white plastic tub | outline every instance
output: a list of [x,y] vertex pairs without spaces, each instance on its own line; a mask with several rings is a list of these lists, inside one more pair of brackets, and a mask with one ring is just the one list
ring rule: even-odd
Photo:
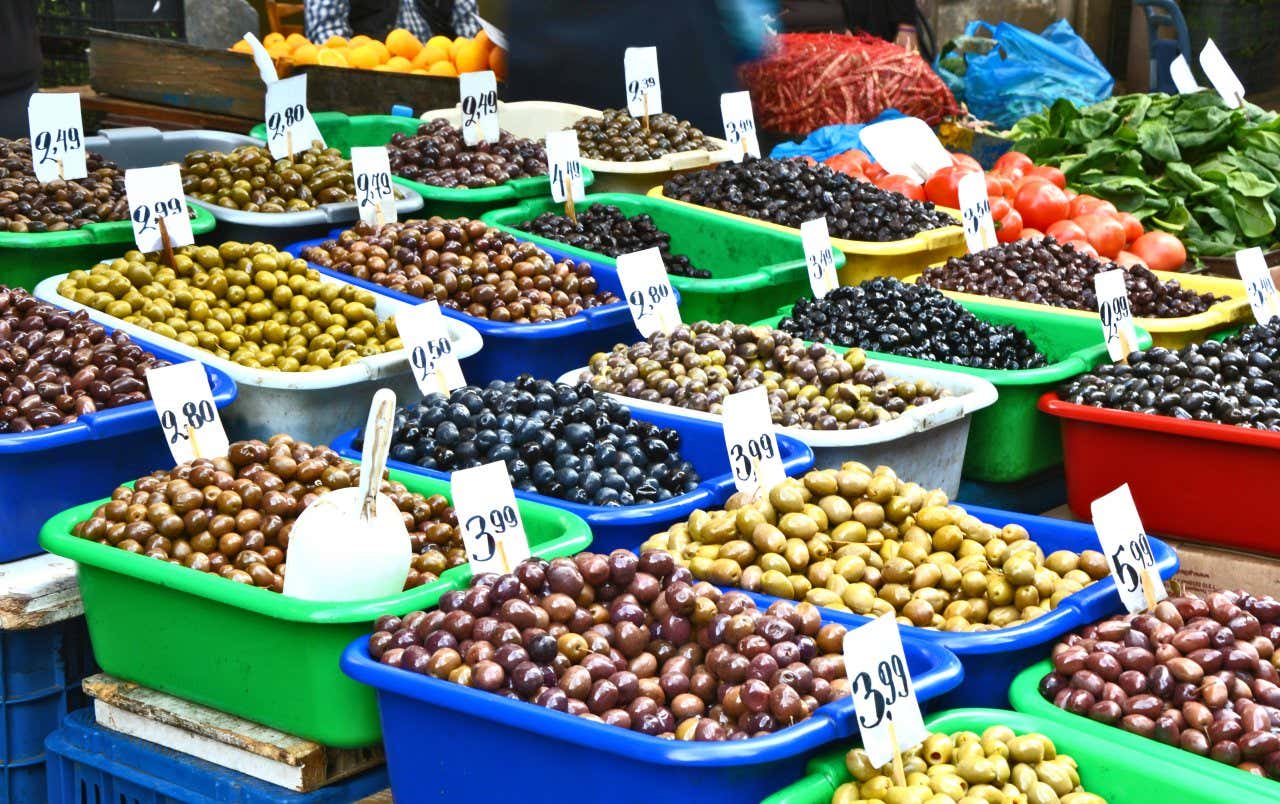
[[[805,443],[815,452],[815,468],[838,468],[844,461],[859,461],[873,467],[882,464],[891,467],[902,479],[919,483],[927,488],[939,488],[954,498],[958,492],[972,413],[994,404],[997,398],[997,389],[988,381],[960,373],[872,360],[867,365],[881,367],[888,376],[910,380],[927,380],[953,395],[910,410],[894,420],[861,430],[823,431],[798,428],[780,428],[782,432]],[[691,418],[718,422],[721,417],[715,414],[611,394],[634,410],[659,410]],[[566,373],[558,379],[562,382],[574,384],[591,375],[587,366]]]
[[[246,367],[73,301],[60,295],[57,290],[66,273],[40,281],[34,292],[38,298],[71,310],[84,310],[95,321],[157,343],[174,352],[216,368],[232,377],[240,391],[236,401],[220,412],[230,439],[265,438],[284,431],[313,444],[327,444],[336,436],[365,420],[370,400],[377,389],[389,386],[402,403],[421,398],[404,349],[363,358],[350,365],[313,372],[280,372]],[[474,327],[453,319],[445,319],[454,352],[461,359],[477,353],[482,347],[482,337]],[[375,293],[378,318],[384,319],[410,307],[405,303]],[[322,274],[320,281],[333,284],[351,284]]]

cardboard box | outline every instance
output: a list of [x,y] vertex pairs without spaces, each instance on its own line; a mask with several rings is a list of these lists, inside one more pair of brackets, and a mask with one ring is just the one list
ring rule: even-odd
[[1183,590],[1202,596],[1217,589],[1243,589],[1252,594],[1280,597],[1280,557],[1260,554],[1160,537],[1177,551],[1180,561],[1180,569],[1173,579],[1182,585]]

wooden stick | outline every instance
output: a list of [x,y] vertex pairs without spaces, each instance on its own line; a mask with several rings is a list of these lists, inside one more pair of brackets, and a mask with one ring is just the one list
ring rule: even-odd
[[507,574],[511,572],[511,568],[506,553],[504,546],[499,538],[496,544],[497,550],[499,554],[503,569],[503,573]]
[[175,268],[172,244],[167,229],[164,217],[159,217],[158,223],[162,244],[162,249],[167,265],[171,268]]
[[578,223],[576,216],[576,211],[571,182],[566,182],[566,193],[565,208],[566,214],[575,225]]
[[60,157],[56,162],[58,177],[61,180],[65,180],[64,173],[64,168],[63,161]]
[[437,359],[435,366],[435,372],[438,388],[441,394],[448,398],[450,392],[446,378],[438,360]]
[[286,158],[292,157],[294,152],[293,149],[292,132],[291,128],[286,131],[286,141],[287,153]]
[[1148,610],[1154,609],[1156,605],[1155,583],[1151,577],[1153,569],[1149,567],[1143,569],[1140,574],[1140,578],[1145,601]]
[[901,787],[905,787],[906,783],[904,767],[895,726],[892,720],[888,720],[888,732],[893,748],[893,765],[892,772],[895,785]]
[[648,98],[648,91],[643,92],[643,123],[646,133],[650,132],[650,122]]
[[188,424],[186,427],[188,437],[192,447],[193,455],[194,459],[200,459],[202,456],[198,443],[195,430],[192,425]]

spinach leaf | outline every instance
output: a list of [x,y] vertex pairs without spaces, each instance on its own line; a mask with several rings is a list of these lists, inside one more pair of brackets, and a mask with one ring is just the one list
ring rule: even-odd
[[1160,121],[1146,121],[1137,127],[1137,138],[1139,145],[1146,154],[1152,158],[1161,162],[1176,162],[1181,160],[1181,153],[1167,125]]

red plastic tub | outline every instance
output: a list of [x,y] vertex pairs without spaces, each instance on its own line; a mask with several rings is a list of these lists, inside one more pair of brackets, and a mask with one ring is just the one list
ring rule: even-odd
[[1053,391],[1040,398],[1039,409],[1061,420],[1068,504],[1075,517],[1091,521],[1091,501],[1128,482],[1145,528],[1151,533],[1280,555],[1280,539],[1275,536],[1274,524],[1256,503],[1276,493],[1280,470],[1280,434],[1223,424],[1174,419],[1170,417],[1101,408],[1065,402]]

